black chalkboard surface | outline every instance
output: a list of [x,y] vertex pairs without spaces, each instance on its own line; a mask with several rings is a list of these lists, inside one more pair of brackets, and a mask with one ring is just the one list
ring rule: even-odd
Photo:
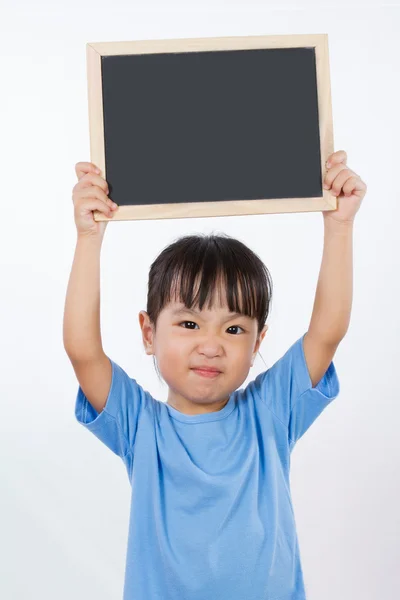
[[[87,45],[91,150],[91,161],[101,168],[110,190],[110,196],[119,206],[112,220],[168,218],[330,210],[336,209],[336,198],[322,188],[325,160],[333,151],[333,139],[327,35],[297,35],[99,43]],[[107,220],[103,214],[95,212],[95,220]]]

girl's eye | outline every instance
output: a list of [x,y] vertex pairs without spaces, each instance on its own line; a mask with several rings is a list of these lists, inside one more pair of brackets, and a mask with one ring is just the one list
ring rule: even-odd
[[239,327],[241,326],[234,325],[236,326],[231,326],[227,329],[242,329],[242,331],[244,331],[243,328]]
[[187,324],[185,323],[189,323],[193,325],[195,325],[197,324],[191,321],[184,321],[179,324],[182,325],[183,323]]
[[[198,325],[194,322],[190,321],[184,321],[179,324],[180,325],[182,325],[184,323],[188,323],[192,325]],[[235,325],[237,326],[231,326],[227,329],[242,329],[242,331],[244,331],[242,327]],[[186,328],[188,327],[183,327]]]

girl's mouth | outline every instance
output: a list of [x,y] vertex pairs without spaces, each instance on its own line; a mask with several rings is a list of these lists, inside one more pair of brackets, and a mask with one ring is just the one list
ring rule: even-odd
[[191,369],[199,375],[204,377],[211,378],[216,378],[222,372],[216,371],[210,371],[199,369]]

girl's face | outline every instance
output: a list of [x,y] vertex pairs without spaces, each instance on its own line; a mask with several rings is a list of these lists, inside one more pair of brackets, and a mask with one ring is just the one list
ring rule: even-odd
[[[162,310],[157,321],[157,329],[155,334],[145,310],[140,312],[139,317],[146,353],[155,355],[162,376],[169,386],[168,403],[179,411],[191,415],[212,412],[221,410],[228,401],[231,394],[245,381],[268,326],[257,336],[257,320],[246,316],[231,314],[227,305],[207,309],[190,311],[184,307],[183,303],[172,302]],[[193,370],[200,367],[212,367],[218,369],[219,373],[211,377],[204,376]]]

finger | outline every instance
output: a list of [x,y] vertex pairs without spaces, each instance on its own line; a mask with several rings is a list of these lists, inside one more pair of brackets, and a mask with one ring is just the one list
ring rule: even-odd
[[349,175],[354,173],[349,169],[342,163],[339,163],[331,168],[326,174],[324,180],[324,189],[330,189],[334,180],[341,171],[349,171]]
[[100,170],[95,164],[88,162],[78,162],[75,166],[75,171],[79,181],[86,173],[91,172],[96,173],[96,172],[100,174]]
[[88,188],[92,186],[97,186],[101,188],[107,194],[109,194],[109,187],[107,181],[99,175],[94,174],[91,172],[85,174],[74,187],[74,189],[79,190]]
[[86,200],[92,198],[96,198],[102,201],[111,208],[117,207],[116,203],[113,202],[101,189],[96,186],[92,186],[89,188],[81,189],[76,191],[73,196],[74,203],[82,203]]
[[351,195],[358,191],[365,192],[367,188],[366,184],[361,179],[359,176],[354,176],[349,179],[343,187],[343,192],[347,195]]
[[336,196],[340,195],[343,187],[346,182],[353,177],[354,173],[346,169],[343,169],[337,176],[334,180],[332,184],[331,189],[332,193]]
[[76,205],[76,211],[81,214],[85,214],[88,211],[92,211],[97,210],[103,213],[108,217],[112,217],[114,213],[107,204],[98,199],[93,198],[81,205]]
[[346,196],[350,196],[355,191],[357,183],[358,178],[359,177],[355,175],[353,176],[348,178],[344,185],[343,186],[343,194]]
[[347,154],[344,150],[340,150],[333,153],[327,158],[326,165],[329,168],[334,165],[339,163],[343,163],[346,164],[347,162]]

